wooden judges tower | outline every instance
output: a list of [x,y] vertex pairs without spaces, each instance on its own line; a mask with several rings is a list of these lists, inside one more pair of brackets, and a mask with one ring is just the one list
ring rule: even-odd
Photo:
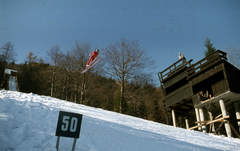
[[[240,138],[239,134],[240,128],[240,79],[240,70],[235,67],[227,61],[226,53],[219,50],[217,51],[194,64],[190,64],[191,60],[186,62],[185,58],[179,60],[163,71],[158,73],[159,79],[163,88],[165,97],[164,101],[165,103],[166,112],[171,112],[172,114],[173,125],[176,126],[176,116],[183,115],[188,116],[189,111],[195,111],[196,116],[195,121],[188,122],[188,118],[185,118],[185,124],[187,129],[198,129],[205,133],[210,132],[217,134],[225,129],[224,133],[229,137],[232,137],[232,131],[236,137]],[[190,125],[187,123],[194,123],[194,125]]]

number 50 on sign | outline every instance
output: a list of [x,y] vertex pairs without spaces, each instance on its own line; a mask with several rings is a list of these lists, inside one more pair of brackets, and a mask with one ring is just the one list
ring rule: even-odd
[[81,114],[77,114],[68,112],[60,111],[59,114],[58,123],[57,125],[56,136],[62,136],[66,137],[79,138],[80,131],[82,119],[82,115]]

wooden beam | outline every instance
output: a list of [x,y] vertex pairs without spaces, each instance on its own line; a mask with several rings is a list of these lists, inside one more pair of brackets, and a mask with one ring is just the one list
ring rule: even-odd
[[[198,121],[200,122],[195,122],[196,124],[199,123],[207,123],[211,121]],[[221,121],[216,121],[219,122],[223,122],[223,120],[219,120]]]
[[174,109],[172,109],[172,114],[173,126],[176,127],[176,121]]
[[[224,120],[225,119],[227,119],[231,116],[225,116],[227,117],[223,117],[215,120],[209,121],[206,123],[199,125],[189,128],[191,130],[195,129],[202,126],[212,124],[210,123],[220,122]],[[204,122],[206,121],[202,121],[200,122]]]
[[185,120],[186,128],[187,129],[189,129],[189,125],[187,117]]
[[216,117],[214,118],[217,119],[221,116],[223,115],[221,114],[220,114]]
[[176,113],[185,114],[188,110],[187,109],[179,108],[174,108],[174,110]]
[[230,126],[234,132],[238,137],[239,139],[240,137],[240,136],[233,126],[231,124],[229,121],[227,121]]

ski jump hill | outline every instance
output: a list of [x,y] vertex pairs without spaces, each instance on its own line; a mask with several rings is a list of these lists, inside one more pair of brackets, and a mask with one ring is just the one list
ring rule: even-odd
[[1,88],[6,90],[13,91],[19,91],[18,88],[17,75],[17,71],[15,70],[9,69],[5,69],[3,79],[3,81],[0,81],[1,86],[0,89],[1,91]]
[[15,77],[11,77],[9,80],[9,90],[12,91],[17,91],[16,81]]
[[[55,136],[59,111],[64,111],[82,114],[83,115],[80,136],[76,145],[75,150],[88,151],[161,151],[159,150],[184,151],[196,150],[200,151],[211,150],[211,151],[218,150],[240,150],[240,139],[210,134],[179,128],[121,114],[97,108],[90,107],[50,97],[42,96],[30,93],[28,94],[15,91],[0,90],[0,151],[7,151],[13,150],[20,151],[56,151],[56,144],[57,136]],[[61,137],[59,147],[59,151],[71,150],[73,138]],[[12,82],[14,86],[14,80]]]

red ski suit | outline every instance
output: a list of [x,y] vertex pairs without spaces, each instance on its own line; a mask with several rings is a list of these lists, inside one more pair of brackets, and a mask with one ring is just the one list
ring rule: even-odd
[[88,66],[90,62],[90,64],[91,64],[93,60],[97,57],[99,53],[95,51],[94,51],[90,53],[90,58],[87,63]]

